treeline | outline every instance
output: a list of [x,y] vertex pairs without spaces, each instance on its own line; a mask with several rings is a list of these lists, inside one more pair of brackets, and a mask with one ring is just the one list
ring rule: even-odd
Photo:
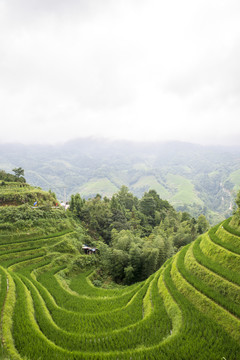
[[[231,223],[232,225],[236,227],[240,227],[240,190],[237,194],[235,201],[237,206],[238,207],[234,209],[234,215],[236,215],[232,218]],[[238,235],[239,237],[239,234]]]
[[90,235],[97,240],[101,240],[100,249],[100,271],[105,274],[109,274],[115,282],[128,284],[145,279],[159,268],[163,263],[183,246],[191,242],[200,234],[204,233],[209,227],[208,223],[205,216],[201,215],[196,219],[192,217],[186,212],[177,212],[166,200],[162,200],[155,190],[148,190],[140,200],[130,192],[126,186],[122,186],[120,190],[110,199],[106,197],[102,199],[100,195],[96,195],[94,198],[86,200],[81,198],[80,194],[72,195],[70,203],[70,210],[85,226],[89,231]]
[[26,183],[26,179],[24,177],[24,170],[20,167],[18,168],[14,168],[12,171],[15,173],[13,174],[8,173],[3,170],[0,170],[0,180],[2,180],[1,184],[4,185],[4,182],[15,182]]

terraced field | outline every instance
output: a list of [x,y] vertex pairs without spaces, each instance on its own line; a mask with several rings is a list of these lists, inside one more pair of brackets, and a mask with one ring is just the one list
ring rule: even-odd
[[31,185],[24,183],[11,182],[5,183],[3,182],[4,185],[2,185],[2,181],[0,179],[0,206],[5,205],[3,206],[10,205],[20,205],[26,203],[30,203],[33,205],[36,200],[40,204],[49,201],[53,205],[55,205],[56,201],[53,197],[51,193],[44,191],[39,188],[32,187]]
[[81,273],[70,278],[64,277],[64,266],[56,254],[49,255],[48,249],[62,242],[67,235],[61,233],[43,238],[30,238],[28,234],[9,238],[2,236],[0,241],[0,277],[1,335],[3,352],[7,359],[51,360],[104,359],[181,359],[236,360],[240,358],[240,233],[229,225],[229,219],[214,228],[191,244],[185,247],[173,258],[167,261],[162,268],[144,282],[120,289],[107,290],[94,287],[90,280],[91,272]]

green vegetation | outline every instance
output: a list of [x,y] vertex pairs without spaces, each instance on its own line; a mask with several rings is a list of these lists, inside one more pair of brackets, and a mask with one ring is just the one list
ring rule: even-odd
[[14,175],[9,173],[7,173],[3,170],[0,170],[0,177],[2,187],[4,184],[5,186],[5,181],[8,182],[12,182],[25,183],[26,181],[24,177],[24,171],[20,166],[19,168],[15,168],[12,170],[14,173]]
[[[82,199],[79,194],[72,196],[70,211],[53,207],[42,197],[42,206],[35,208],[28,204],[16,206],[0,206],[0,216],[2,229],[0,235],[0,296],[1,316],[0,325],[1,347],[0,358],[7,360],[37,360],[41,359],[66,360],[135,360],[152,359],[216,360],[220,359],[235,360],[240,358],[240,286],[239,275],[240,209],[236,210],[234,216],[204,233],[208,225],[203,215],[196,222],[188,213],[177,213],[168,202],[160,199],[155,191],[147,191],[139,201],[124,186],[111,200],[98,196],[87,201]],[[137,280],[135,284],[112,286],[108,289],[101,287],[103,276],[109,279],[109,273],[117,282],[129,284]],[[82,244],[98,246],[99,254],[85,255],[82,251]],[[178,251],[174,256],[165,261],[172,254]],[[192,241],[200,233],[200,237]]]
[[114,194],[111,199],[106,198],[102,199],[100,195],[88,200],[82,199],[79,194],[72,195],[70,205],[70,211],[74,214],[75,218],[81,221],[85,226],[93,238],[103,240],[98,245],[101,255],[99,268],[95,280],[101,281],[103,275],[107,274],[117,283],[131,284],[137,281],[142,281],[159,269],[167,259],[177,252],[179,248],[193,241],[200,234],[204,233],[208,229],[209,225],[205,217],[202,215],[196,220],[187,213],[182,213],[178,212],[165,200],[161,199],[155,190],[150,190],[144,193],[143,197],[139,199],[129,192],[127,186],[122,186],[118,193]]
[[34,205],[34,202],[41,206],[44,202],[44,205],[52,206],[56,206],[56,195],[50,191],[46,192],[39,188],[35,188],[29,185],[24,182],[19,181],[24,178],[18,178],[14,177],[14,181],[8,181],[9,176],[11,180],[11,174],[6,174],[2,178],[6,179],[0,182],[0,206],[5,205],[15,205],[13,206],[24,204]]
[[106,196],[110,196],[119,189],[107,178],[103,178],[101,179],[92,179],[88,182],[82,186],[80,187],[79,191],[80,193],[85,195],[85,197],[93,197],[98,193],[104,194]]
[[203,206],[203,202],[202,201],[198,196],[196,191],[194,188],[194,186],[191,181],[182,176],[178,175],[169,174],[168,176],[167,174],[167,181],[169,185],[169,186],[172,190],[173,196],[171,196],[171,202],[172,204],[177,206],[181,206],[181,204],[187,204],[185,205],[193,204],[193,203],[198,205]]
[[240,185],[240,170],[237,170],[231,173],[229,178],[230,180],[234,185],[234,190],[237,191],[239,189]]
[[171,195],[171,194],[163,185],[159,183],[155,176],[141,176],[138,181],[132,185],[132,187],[134,194],[136,191],[139,195],[141,192],[141,194],[150,189],[154,189],[159,195],[161,198],[166,199],[170,199]]
[[118,191],[123,184],[128,187],[133,194],[139,198],[151,189],[155,189],[161,198],[170,202],[176,210],[188,212],[196,218],[202,214],[206,216],[209,222],[213,225],[231,216],[237,191],[240,189],[240,175],[239,164],[240,148],[222,147],[207,147],[191,144],[174,142],[168,143],[148,143],[110,142],[103,139],[80,139],[66,144],[51,147],[45,146],[0,145],[0,167],[8,171],[20,165],[24,168],[27,181],[46,190],[53,189],[59,200],[65,200],[65,193],[69,201],[71,194],[80,193],[83,198],[94,197],[98,194],[109,197]]

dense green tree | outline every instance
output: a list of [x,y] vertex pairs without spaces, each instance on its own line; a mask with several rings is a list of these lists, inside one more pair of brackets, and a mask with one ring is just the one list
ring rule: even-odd
[[236,203],[238,207],[239,212],[240,210],[240,191],[239,191],[236,198]]
[[80,216],[82,208],[83,208],[83,204],[84,204],[82,199],[81,198],[80,194],[76,194],[74,204],[75,209],[76,213]]
[[130,218],[128,222],[129,226],[131,230],[132,231],[136,234],[141,234],[141,227],[140,222],[141,222],[140,218],[139,213],[135,207],[135,205],[132,210]]
[[71,198],[69,206],[69,210],[73,212],[74,212],[75,208],[75,196],[73,195],[71,195]]
[[0,170],[0,180],[2,180],[8,182],[15,182],[26,183],[26,179],[23,177],[24,173],[24,170],[21,168],[15,168],[17,169],[13,169],[13,170],[15,174],[6,173],[4,170]]
[[124,184],[120,189],[118,193],[117,192],[116,197],[120,204],[126,208],[127,209],[131,211],[135,203],[135,200],[133,194],[129,192],[129,190],[126,185],[125,187]]
[[141,254],[142,251],[141,246],[142,245],[139,240],[139,243],[132,243],[129,252],[129,257],[131,265],[133,269],[133,272],[134,278],[131,280],[134,281],[132,282],[141,280],[142,263]]
[[127,221],[127,217],[126,219],[124,208],[119,201],[116,196],[113,196],[110,202],[110,207],[112,214],[112,219],[111,228],[114,228],[120,231],[128,228]]
[[143,279],[148,277],[157,270],[157,265],[158,257],[159,253],[157,248],[153,248],[150,244],[145,244],[144,248],[143,246],[142,257],[142,262],[143,266],[142,273],[142,277]]
[[70,205],[70,211],[72,211],[76,216],[81,217],[82,207],[83,209],[84,202],[79,193],[78,192],[75,196],[73,195],[71,196]]
[[124,278],[124,282],[129,285],[130,284],[135,280],[134,271],[133,267],[131,265],[127,265],[129,266],[125,267],[124,272],[125,276]]
[[191,219],[191,218],[190,214],[186,212],[182,212],[182,216],[181,221],[187,221]]
[[140,202],[140,208],[143,214],[147,216],[152,218],[154,220],[155,217],[156,205],[155,201],[153,196],[148,193],[145,193]]
[[71,197],[70,210],[73,214],[79,218],[82,223],[89,230],[89,234],[95,239],[103,240],[105,245],[100,248],[101,258],[101,263],[100,267],[102,272],[111,276],[114,281],[128,284],[137,281],[143,280],[159,268],[170,257],[180,248],[194,240],[197,236],[208,228],[208,224],[204,216],[200,216],[197,221],[186,212],[178,212],[166,201],[161,199],[154,189],[146,192],[140,200],[137,199],[129,192],[127,187],[123,186],[110,200],[106,198],[102,199],[100,195],[96,195],[93,199],[83,200],[79,194]]
[[[103,270],[109,274],[117,281],[121,281],[127,283],[143,280],[159,268],[174,252],[171,240],[167,239],[161,229],[156,228],[153,233],[149,237],[144,239],[134,234],[128,230],[123,230],[119,232],[115,230],[112,231],[112,240],[111,245],[108,249],[108,254],[111,258],[110,262],[106,262],[106,257],[104,254],[102,265]],[[126,268],[122,268],[123,264]]]
[[164,209],[168,209],[166,210],[172,209],[173,211],[173,207],[169,204],[169,202],[165,200],[162,200],[155,190],[150,189],[148,192],[148,195],[153,197],[155,204],[156,210],[161,211]]
[[17,178],[21,178],[19,177],[24,176],[24,168],[23,170],[20,166],[19,168],[16,168],[12,169],[12,170]]
[[111,255],[111,274],[113,278],[116,282],[120,282],[124,281],[125,277],[125,269],[128,265],[128,255],[125,251],[118,249],[113,248]]
[[235,202],[236,202],[237,208],[236,210],[236,206],[234,210],[235,218],[235,222],[237,226],[240,226],[240,190],[237,194]]
[[183,226],[179,227],[178,232],[177,230],[173,236],[173,243],[175,247],[179,249],[181,247],[186,245],[191,242],[192,239],[189,225],[187,224],[183,224],[186,226]]
[[201,234],[205,232],[210,228],[210,224],[209,223],[204,215],[200,215],[197,220],[198,229],[198,233]]

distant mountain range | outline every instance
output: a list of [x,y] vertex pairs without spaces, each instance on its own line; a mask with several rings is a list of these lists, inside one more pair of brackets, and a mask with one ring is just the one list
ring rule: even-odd
[[139,197],[147,190],[154,189],[158,192],[161,198],[166,199],[178,210],[187,211],[196,217],[201,213],[206,215],[211,223],[215,223],[228,216],[232,213],[236,193],[240,188],[240,147],[204,146],[180,142],[152,143],[142,143],[123,141],[110,141],[103,139],[85,138],[54,146],[42,145],[0,144],[0,169],[10,171],[16,167],[22,167],[25,171],[25,177],[28,182],[46,190],[50,189],[55,192],[60,200],[64,200],[65,195],[69,199],[71,195],[79,192],[83,198],[93,197],[98,193],[103,196],[109,196],[118,191],[122,184],[128,186],[129,190]]

